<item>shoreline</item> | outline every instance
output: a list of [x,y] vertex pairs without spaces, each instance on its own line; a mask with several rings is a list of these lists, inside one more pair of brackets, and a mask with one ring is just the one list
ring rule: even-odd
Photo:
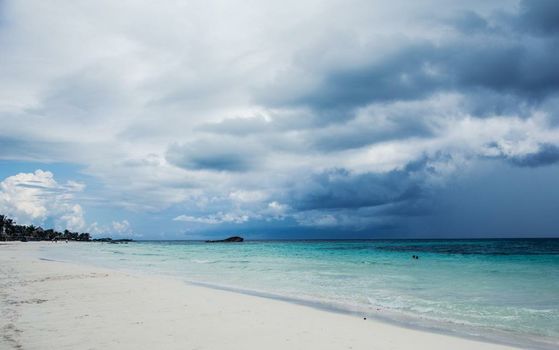
[[[364,320],[356,315],[261,295],[250,295],[241,291],[220,290],[213,286],[188,283],[169,277],[138,276],[115,270],[65,262],[40,260],[37,253],[41,247],[51,245],[38,243],[11,243],[0,246],[0,258],[2,273],[2,316],[0,320],[4,335],[0,343],[10,349],[76,349],[77,344],[92,349],[161,348],[235,348],[258,349],[311,348],[330,349],[349,348],[358,349],[371,347],[401,349],[409,348],[442,349],[512,349],[513,347],[477,339],[399,325],[376,318]],[[77,325],[69,335],[62,330]],[[227,327],[217,326],[225,322]]]
[[[555,350],[555,346],[535,341],[523,341],[522,337],[516,336],[515,341],[506,338],[510,334],[498,334],[494,333],[492,337],[486,334],[479,334],[475,335],[474,330],[470,333],[456,329],[445,328],[443,322],[400,315],[395,312],[390,312],[390,315],[360,311],[356,308],[353,309],[320,301],[293,297],[258,290],[246,289],[230,286],[192,280],[184,279],[171,275],[160,275],[125,269],[97,266],[86,263],[82,263],[44,258],[38,258],[41,260],[73,265],[103,269],[137,277],[168,279],[181,282],[190,286],[194,286],[233,293],[287,303],[317,310],[360,318],[366,317],[368,319],[402,328],[448,336],[492,344],[508,346],[515,348],[526,348],[538,350]],[[458,325],[463,328],[463,325]]]
[[[381,305],[377,307],[364,308],[363,305],[342,303],[331,299],[310,298],[299,295],[293,295],[278,293],[263,289],[251,288],[228,284],[222,284],[202,279],[192,279],[179,275],[162,271],[157,272],[127,267],[117,264],[105,264],[98,260],[83,262],[76,260],[76,256],[63,258],[64,255],[51,255],[49,256],[60,261],[85,266],[95,266],[109,269],[137,276],[158,277],[166,277],[192,285],[262,298],[285,302],[301,306],[360,318],[364,317],[404,328],[496,344],[522,348],[546,350],[556,349],[559,344],[556,339],[543,336],[504,330],[490,326],[482,327],[448,319],[441,320],[427,317],[427,315],[401,312],[392,310]],[[136,244],[148,243],[151,241],[137,241]],[[85,242],[69,242],[73,244],[80,245]]]
[[445,328],[443,322],[426,319],[418,317],[406,316],[401,315],[395,312],[389,312],[389,315],[377,313],[363,312],[359,310],[327,303],[323,302],[285,296],[262,291],[258,291],[195,281],[184,281],[185,283],[206,288],[234,293],[288,303],[299,306],[342,315],[346,315],[360,319],[364,317],[368,320],[379,322],[401,328],[406,329],[453,337],[480,342],[510,347],[517,349],[552,350],[556,349],[556,345],[535,341],[524,341],[522,337],[518,336],[514,336],[514,341],[506,337],[510,334],[500,334],[494,333],[490,336],[486,334],[474,334],[474,330],[470,333],[463,331],[464,325],[459,324],[462,330]]

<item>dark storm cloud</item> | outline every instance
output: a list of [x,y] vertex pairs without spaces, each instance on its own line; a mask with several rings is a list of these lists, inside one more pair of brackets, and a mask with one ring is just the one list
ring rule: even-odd
[[543,98],[550,94],[556,93],[559,89],[559,70],[554,64],[559,58],[558,40],[552,40],[543,44],[537,43],[532,46],[517,44],[500,46],[492,44],[482,45],[474,47],[456,48],[453,54],[453,59],[447,64],[447,68],[456,78],[457,87],[477,87],[499,92],[516,94],[520,98]]
[[555,0],[523,0],[520,5],[520,11],[518,16],[512,19],[512,22],[517,25],[519,29],[542,35],[555,35],[559,34],[559,2]]
[[440,47],[427,44],[418,47],[406,48],[379,64],[363,67],[328,72],[321,87],[294,102],[311,106],[319,111],[326,110],[338,111],[342,108],[354,108],[377,102],[419,99],[441,91],[453,91],[469,93],[471,89],[485,89],[505,94],[514,94],[516,98],[527,99],[540,99],[559,91],[559,69],[556,64],[559,60],[559,40],[551,39],[542,43],[533,44],[488,42],[458,43]]
[[526,167],[534,167],[550,165],[559,162],[559,147],[555,145],[551,144],[543,144],[537,152],[531,153],[523,156],[519,156],[511,158],[511,162],[517,166]]
[[426,44],[403,48],[393,55],[389,55],[379,63],[368,66],[354,68],[335,70],[328,72],[319,88],[294,102],[309,105],[320,110],[333,110],[364,105],[369,103],[381,101],[389,101],[397,99],[415,99],[425,96],[438,87],[443,82],[437,77],[430,76],[423,68],[428,63],[434,49],[433,45]]
[[557,183],[559,168],[558,164],[542,167],[523,167],[513,166],[509,163],[485,159],[480,166],[487,169],[476,176],[454,177],[448,187],[432,196],[433,201],[439,204],[432,217],[427,216],[415,223],[412,232],[422,232],[416,228],[424,227],[424,232],[437,234],[443,237],[451,235],[457,237],[532,237],[557,236],[557,208],[559,208],[559,187]]
[[377,173],[354,174],[344,169],[335,169],[311,176],[308,180],[299,184],[291,194],[291,206],[299,210],[332,209],[343,209],[381,206],[388,204],[410,201],[421,197],[422,193],[421,182],[423,178],[413,179],[413,173],[423,166],[422,162],[411,164],[404,169],[391,171],[385,174]]
[[559,146],[551,143],[543,143],[538,145],[538,149],[536,151],[522,154],[507,154],[500,145],[496,143],[493,143],[487,146],[495,151],[500,155],[488,158],[500,158],[505,160],[512,165],[520,167],[528,167],[533,168],[543,166],[551,165],[559,162]]
[[[319,227],[326,231],[330,228],[342,228],[352,235],[359,233],[368,234],[390,234],[402,235],[406,229],[404,225],[412,221],[420,220],[431,215],[436,207],[432,201],[433,189],[429,182],[429,177],[435,172],[431,167],[431,163],[438,160],[425,158],[412,163],[400,170],[396,170],[385,173],[367,173],[357,174],[344,169],[334,169],[311,176],[294,188],[287,199],[291,207],[297,212],[293,215],[299,224],[306,227]],[[441,161],[445,161],[447,156],[438,155]]]
[[252,169],[257,166],[257,159],[259,159],[258,150],[251,145],[236,141],[221,139],[206,139],[182,144],[174,144],[170,146],[165,157],[170,163],[182,168],[193,170],[223,171],[242,172]]
[[383,111],[374,111],[368,118],[350,123],[320,129],[316,129],[309,132],[307,137],[308,143],[312,148],[323,152],[327,152],[351,149],[362,147],[368,145],[385,141],[412,138],[426,138],[433,136],[433,132],[430,118],[418,118],[416,114],[422,112],[416,109],[404,110],[399,111],[395,109],[389,112]]
[[[474,12],[465,12],[452,24],[462,35],[438,44],[430,41],[400,43],[398,49],[380,56],[370,53],[372,63],[324,69],[319,83],[308,91],[284,98],[282,103],[289,105],[307,106],[315,110],[324,122],[346,120],[353,116],[352,109],[370,104],[421,99],[438,92],[457,92],[467,95],[473,94],[483,95],[483,91],[495,95],[511,95],[518,101],[540,101],[559,91],[559,41],[558,29],[559,3],[555,1],[527,2],[522,3],[520,12],[505,21],[499,20],[498,14],[491,19],[499,25],[491,26],[489,20]],[[537,36],[535,31],[548,33],[544,38]]]

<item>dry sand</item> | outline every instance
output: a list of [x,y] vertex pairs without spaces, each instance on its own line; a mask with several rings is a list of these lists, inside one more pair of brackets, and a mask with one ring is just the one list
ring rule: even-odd
[[245,350],[258,349],[427,349],[510,349],[510,347],[400,327],[374,320],[364,320],[356,316],[339,314],[280,301],[189,285],[177,280],[155,277],[132,276],[121,272],[73,264],[40,260],[38,250],[39,246],[48,247],[50,243],[29,242],[0,244],[0,349],[73,349],[241,349]]

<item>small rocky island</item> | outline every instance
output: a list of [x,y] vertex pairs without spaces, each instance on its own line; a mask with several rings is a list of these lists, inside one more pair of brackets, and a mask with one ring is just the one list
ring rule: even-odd
[[207,240],[204,242],[209,243],[234,243],[243,242],[244,240],[244,238],[237,236],[233,236],[222,240]]

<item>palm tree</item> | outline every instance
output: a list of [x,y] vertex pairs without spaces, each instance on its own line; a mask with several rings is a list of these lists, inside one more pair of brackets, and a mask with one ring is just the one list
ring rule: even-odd
[[0,240],[7,240],[7,236],[6,236],[4,231],[5,221],[6,217],[4,215],[0,215]]
[[13,239],[14,237],[13,238],[15,228],[14,227],[15,223],[12,219],[6,218],[8,219],[4,219],[4,226],[5,234],[7,235],[8,239]]
[[38,227],[34,225],[17,225],[15,221],[9,218],[5,215],[0,215],[0,241],[15,240],[25,240],[29,239],[36,240],[46,240],[61,239],[90,241],[91,237],[89,233],[72,232],[67,229],[63,232],[59,232],[52,229],[45,230],[41,227]]

